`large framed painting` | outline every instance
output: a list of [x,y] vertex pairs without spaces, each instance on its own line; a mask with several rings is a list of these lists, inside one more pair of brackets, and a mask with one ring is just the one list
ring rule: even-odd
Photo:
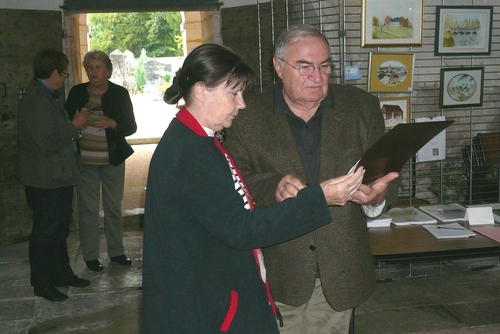
[[445,68],[441,69],[440,80],[440,108],[451,108],[477,106],[482,106],[483,102],[483,91],[484,67],[468,67],[466,68]]
[[413,70],[415,55],[411,53],[370,53],[370,57],[368,79],[368,92],[409,92],[413,90]]
[[395,46],[418,46],[422,45],[422,26],[423,0],[362,0],[362,23],[361,46],[366,47]]
[[493,16],[493,6],[436,6],[436,13],[435,50],[435,55],[491,55],[492,20]]

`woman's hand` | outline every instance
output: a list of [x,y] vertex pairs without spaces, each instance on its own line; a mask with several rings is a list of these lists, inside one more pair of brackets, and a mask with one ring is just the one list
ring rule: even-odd
[[277,186],[275,194],[276,199],[278,202],[282,202],[285,199],[292,197],[296,197],[298,192],[307,186],[299,179],[291,174],[287,174],[282,178]]
[[104,115],[102,115],[94,122],[93,126],[97,128],[102,131],[103,130],[107,128],[109,128],[113,129],[117,126],[116,121]]

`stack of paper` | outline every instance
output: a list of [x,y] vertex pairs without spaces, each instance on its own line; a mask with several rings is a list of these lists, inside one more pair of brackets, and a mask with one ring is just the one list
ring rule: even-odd
[[434,205],[424,206],[420,206],[419,209],[425,212],[439,220],[443,222],[463,221],[465,218],[466,208],[456,203],[452,203],[454,204]]
[[368,227],[377,227],[390,226],[392,219],[391,217],[386,214],[388,213],[385,213],[379,216],[380,217],[368,219],[367,223]]
[[404,207],[400,208],[393,208],[385,213],[392,218],[392,224],[400,226],[408,225],[421,224],[430,224],[437,223],[437,220],[417,209],[413,207]]
[[437,239],[456,238],[463,238],[475,236],[476,234],[457,223],[450,223],[452,224],[428,225],[423,225],[424,228],[434,235]]

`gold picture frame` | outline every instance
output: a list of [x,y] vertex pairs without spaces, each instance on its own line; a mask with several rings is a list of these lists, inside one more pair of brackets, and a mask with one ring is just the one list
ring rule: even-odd
[[410,117],[410,99],[407,95],[406,97],[391,97],[379,98],[381,109],[384,116],[385,128],[387,130],[391,129],[398,124],[403,123],[409,123]]
[[368,79],[368,92],[411,92],[413,89],[413,78],[415,54],[411,53],[372,53],[371,51],[370,55]]
[[361,47],[400,46],[422,46],[422,41],[423,3],[423,0],[362,0],[362,16]]

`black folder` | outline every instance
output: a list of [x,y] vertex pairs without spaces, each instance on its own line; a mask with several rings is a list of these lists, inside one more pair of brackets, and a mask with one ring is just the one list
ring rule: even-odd
[[356,167],[364,166],[365,172],[363,183],[370,183],[390,172],[399,172],[405,163],[423,147],[427,143],[455,121],[430,121],[432,122],[412,123],[402,123],[397,125],[389,131],[371,146],[363,155]]

